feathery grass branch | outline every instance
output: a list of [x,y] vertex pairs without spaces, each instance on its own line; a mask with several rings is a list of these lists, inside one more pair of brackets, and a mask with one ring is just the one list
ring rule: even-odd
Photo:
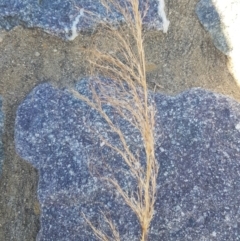
[[[129,168],[129,172],[138,185],[136,191],[130,193],[124,190],[115,178],[102,177],[103,180],[111,184],[122,197],[138,218],[141,228],[141,241],[146,241],[148,236],[148,232],[154,213],[154,206],[156,198],[157,180],[159,166],[155,157],[154,120],[155,108],[148,93],[145,67],[146,63],[144,47],[143,26],[143,19],[147,10],[140,12],[139,0],[128,0],[124,1],[110,0],[101,0],[107,11],[111,11],[113,7],[122,15],[125,21],[125,25],[119,26],[117,30],[113,27],[106,23],[103,26],[104,30],[97,33],[94,40],[95,44],[91,48],[87,50],[89,55],[89,62],[94,76],[102,76],[113,81],[106,84],[97,77],[93,77],[98,87],[98,94],[96,89],[92,88],[92,98],[90,99],[73,90],[75,95],[97,111],[104,119],[107,123],[111,132],[116,133],[120,140],[121,148],[113,144],[101,135],[99,137],[107,146],[120,155]],[[103,104],[110,104],[119,115],[130,123],[140,133],[145,152],[145,163],[142,165],[138,154],[133,152],[129,147],[126,138],[120,128],[116,126],[109,116],[103,109]],[[113,240],[102,231],[98,229],[84,216],[85,219],[92,229],[98,239],[106,241]],[[117,44],[111,53],[103,48],[100,43],[100,39],[104,39],[104,35]],[[104,219],[112,231],[112,235],[116,241],[121,239],[113,223],[104,215]]]

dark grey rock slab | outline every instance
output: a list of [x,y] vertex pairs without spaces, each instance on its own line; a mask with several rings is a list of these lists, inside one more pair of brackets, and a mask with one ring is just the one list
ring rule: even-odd
[[228,55],[231,50],[231,47],[229,41],[226,36],[223,29],[223,19],[221,19],[221,15],[214,4],[212,0],[200,0],[196,7],[196,12],[199,19],[204,28],[209,32],[217,49],[218,49],[225,54]]
[[[65,39],[72,40],[76,37],[78,32],[92,30],[103,20],[107,20],[111,23],[118,23],[122,21],[122,16],[117,11],[113,10],[111,13],[104,8],[100,0],[51,0],[53,1],[45,0],[0,0],[0,27],[9,30],[18,25],[22,25],[26,27],[36,27],[41,28],[45,31]],[[162,29],[167,24],[164,13],[162,9],[164,2],[163,0],[148,0],[148,10],[145,18],[144,19],[144,23],[147,28]],[[141,1],[141,8],[145,9],[146,0]],[[121,0],[120,3],[125,4],[126,0]]]
[[0,95],[0,176],[1,176],[3,161],[4,158],[3,153],[3,148],[2,137],[3,133],[4,121],[3,115],[2,104],[2,98]]
[[[152,94],[156,104],[156,134],[160,136],[156,144],[156,155],[160,165],[160,173],[158,179],[158,188],[155,214],[149,236],[149,240],[169,240],[174,241],[197,240],[217,240],[222,241],[229,240],[233,241],[240,240],[240,104],[228,97],[196,88],[173,97],[157,94]],[[107,211],[118,228],[123,240],[139,240],[139,226],[135,216],[119,196],[111,187],[99,181],[98,175],[109,175],[113,173],[123,187],[127,189],[135,187],[132,178],[126,173],[120,170],[128,170],[120,157],[111,151],[98,139],[98,132],[112,142],[118,143],[117,136],[109,132],[103,119],[83,102],[77,99],[66,89],[57,89],[46,83],[36,87],[18,108],[15,129],[15,142],[17,151],[19,155],[36,167],[39,171],[38,197],[41,205],[41,229],[36,240],[97,240],[81,215],[82,211],[97,225],[108,231],[100,217],[100,210]],[[103,107],[124,133],[131,148],[141,153],[142,147],[138,132],[126,121],[117,116],[109,105]],[[79,83],[76,88],[80,93],[90,96],[88,81],[84,80]],[[97,174],[94,167],[98,170]]]

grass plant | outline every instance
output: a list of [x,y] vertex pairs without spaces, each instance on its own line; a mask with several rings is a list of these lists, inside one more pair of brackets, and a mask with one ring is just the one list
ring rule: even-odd
[[[149,229],[154,213],[154,206],[156,198],[157,180],[159,169],[159,165],[155,157],[154,117],[155,111],[154,105],[148,93],[146,74],[146,63],[144,47],[143,22],[147,9],[147,1],[143,7],[145,11],[140,10],[140,5],[139,0],[127,0],[123,2],[116,0],[102,0],[102,3],[109,12],[113,7],[123,16],[125,24],[116,27],[103,21],[100,30],[95,35],[92,46],[87,50],[92,73],[96,82],[98,83],[98,91],[92,88],[92,100],[74,91],[75,95],[97,111],[107,122],[111,132],[116,133],[120,141],[121,147],[113,144],[101,135],[99,137],[103,142],[115,152],[119,154],[127,165],[129,174],[134,179],[137,184],[137,190],[130,192],[126,191],[115,178],[111,178],[102,176],[101,179],[112,185],[121,196],[137,217],[141,228],[141,241],[147,241]],[[133,152],[128,145],[126,138],[121,130],[113,121],[103,109],[103,104],[110,104],[119,115],[130,123],[140,133],[145,153],[145,162],[143,165],[137,153]],[[103,220],[111,230],[112,238],[102,230],[96,228],[92,222],[84,215],[85,220],[90,226],[98,239],[103,241],[112,240],[120,240],[120,235],[117,230],[112,221],[103,214]],[[109,41],[113,43],[113,48],[104,48],[100,41],[107,37]],[[105,84],[100,80],[98,76],[102,76],[112,80],[111,83]]]

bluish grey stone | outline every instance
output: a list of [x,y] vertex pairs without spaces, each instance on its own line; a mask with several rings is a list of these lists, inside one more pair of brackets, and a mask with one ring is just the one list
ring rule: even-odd
[[[108,213],[118,228],[123,240],[139,240],[140,228],[136,217],[111,186],[99,180],[99,175],[114,175],[119,182],[126,190],[136,187],[134,182],[128,174],[121,170],[129,170],[120,157],[114,153],[98,138],[100,133],[112,143],[119,144],[118,137],[109,131],[105,122],[97,112],[75,97],[67,89],[57,89],[46,83],[36,87],[18,108],[15,129],[15,142],[17,151],[20,156],[34,165],[39,171],[38,197],[41,205],[41,229],[36,240],[56,240],[60,241],[89,240],[97,240],[92,231],[82,217],[80,213],[85,213],[96,226],[101,227],[108,233],[109,231],[100,217],[100,210]],[[174,97],[151,93],[157,108],[155,133],[158,138],[156,145],[156,156],[160,164],[160,171],[158,179],[156,210],[149,234],[149,240],[183,241],[188,240],[195,241],[204,240],[235,241],[240,240],[240,104],[225,96],[196,88],[185,92]],[[118,116],[110,105],[102,106],[123,132],[131,149],[144,156],[141,140],[137,131],[125,120]],[[88,79],[77,84],[76,89],[84,95],[91,96]]]
[[204,28],[209,32],[217,49],[218,49],[225,54],[228,55],[231,50],[230,44],[229,43],[224,33],[220,15],[212,1],[213,0],[200,0],[198,4],[196,6],[196,12],[199,19]]
[[[118,23],[122,21],[122,17],[118,12],[114,10],[111,12],[107,11],[100,2],[100,0],[50,0],[0,0],[0,27],[9,30],[20,24],[26,27],[38,27],[49,33],[59,36],[62,38],[71,40],[75,38],[78,32],[93,30],[102,20],[106,19],[110,22]],[[147,13],[144,19],[144,23],[147,28],[163,29],[163,19],[159,10],[161,8],[159,0],[149,0],[148,3],[149,4]],[[141,10],[146,6],[146,0],[141,0]],[[127,2],[124,0],[120,0],[121,5]]]
[[0,95],[0,176],[1,176],[3,161],[4,158],[3,153],[3,148],[2,137],[3,133],[4,121],[2,107],[2,98]]

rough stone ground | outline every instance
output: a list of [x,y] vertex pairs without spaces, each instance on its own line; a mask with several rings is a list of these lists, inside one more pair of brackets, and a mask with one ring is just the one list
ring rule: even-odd
[[[38,177],[37,171],[29,164],[23,160],[15,153],[14,138],[14,126],[16,110],[18,106],[33,87],[42,82],[50,81],[55,85],[65,86],[75,83],[79,78],[88,75],[86,57],[80,49],[88,46],[92,36],[79,36],[72,42],[65,42],[49,35],[37,29],[25,29],[18,27],[9,32],[0,32],[0,74],[0,93],[3,97],[3,107],[5,114],[5,131],[3,140],[4,144],[5,160],[2,176],[0,178],[0,240],[34,241],[39,228],[39,209],[36,192]],[[146,47],[149,75],[149,86],[153,89],[156,83],[156,90],[169,94],[175,94],[192,87],[201,87],[228,95],[239,101],[240,97],[239,88],[227,69],[227,57],[216,49],[209,35],[200,24],[195,13],[195,6],[198,0],[184,0],[180,1],[168,0],[166,4],[168,17],[171,22],[168,33],[152,32],[147,34]],[[106,41],[106,47],[110,44]]]
[[4,127],[3,123],[4,125],[4,117],[2,109],[2,99],[0,95],[0,174],[1,176],[3,162],[3,158],[4,158],[3,153],[3,149],[2,136]]
[[[128,167],[121,157],[111,150],[99,136],[100,135],[115,147],[122,149],[118,135],[112,132],[102,117],[94,110],[70,93],[68,89],[55,88],[47,83],[38,85],[26,98],[17,109],[15,132],[15,142],[17,153],[39,170],[38,196],[41,208],[41,227],[36,240],[41,241],[57,240],[62,241],[89,240],[94,241],[98,240],[81,215],[82,212],[93,222],[95,226],[108,233],[100,212],[108,213],[119,232],[122,241],[139,241],[140,229],[136,217],[111,185],[101,181],[99,176],[110,177],[114,176],[123,190],[136,190],[136,179],[132,178]],[[151,224],[148,237],[152,241],[184,241],[188,240],[195,241],[204,240],[233,241],[240,241],[240,176],[239,172],[240,168],[240,104],[230,98],[198,88],[194,88],[173,97],[163,95],[159,93],[151,94],[152,100],[156,105],[155,125],[156,151],[156,158],[161,167],[157,182],[157,196],[155,206],[155,214]],[[141,160],[145,160],[141,138],[137,129],[118,115],[116,110],[108,105],[102,104],[103,110],[115,124],[120,128],[131,151],[139,154]],[[98,89],[96,81],[87,79],[79,82],[76,87],[77,91],[91,98],[91,91],[89,87]],[[109,80],[101,80],[107,87],[107,95],[121,93],[124,89],[118,89]],[[127,113],[128,117],[132,119],[131,113]],[[129,97],[130,103],[135,104]]]

